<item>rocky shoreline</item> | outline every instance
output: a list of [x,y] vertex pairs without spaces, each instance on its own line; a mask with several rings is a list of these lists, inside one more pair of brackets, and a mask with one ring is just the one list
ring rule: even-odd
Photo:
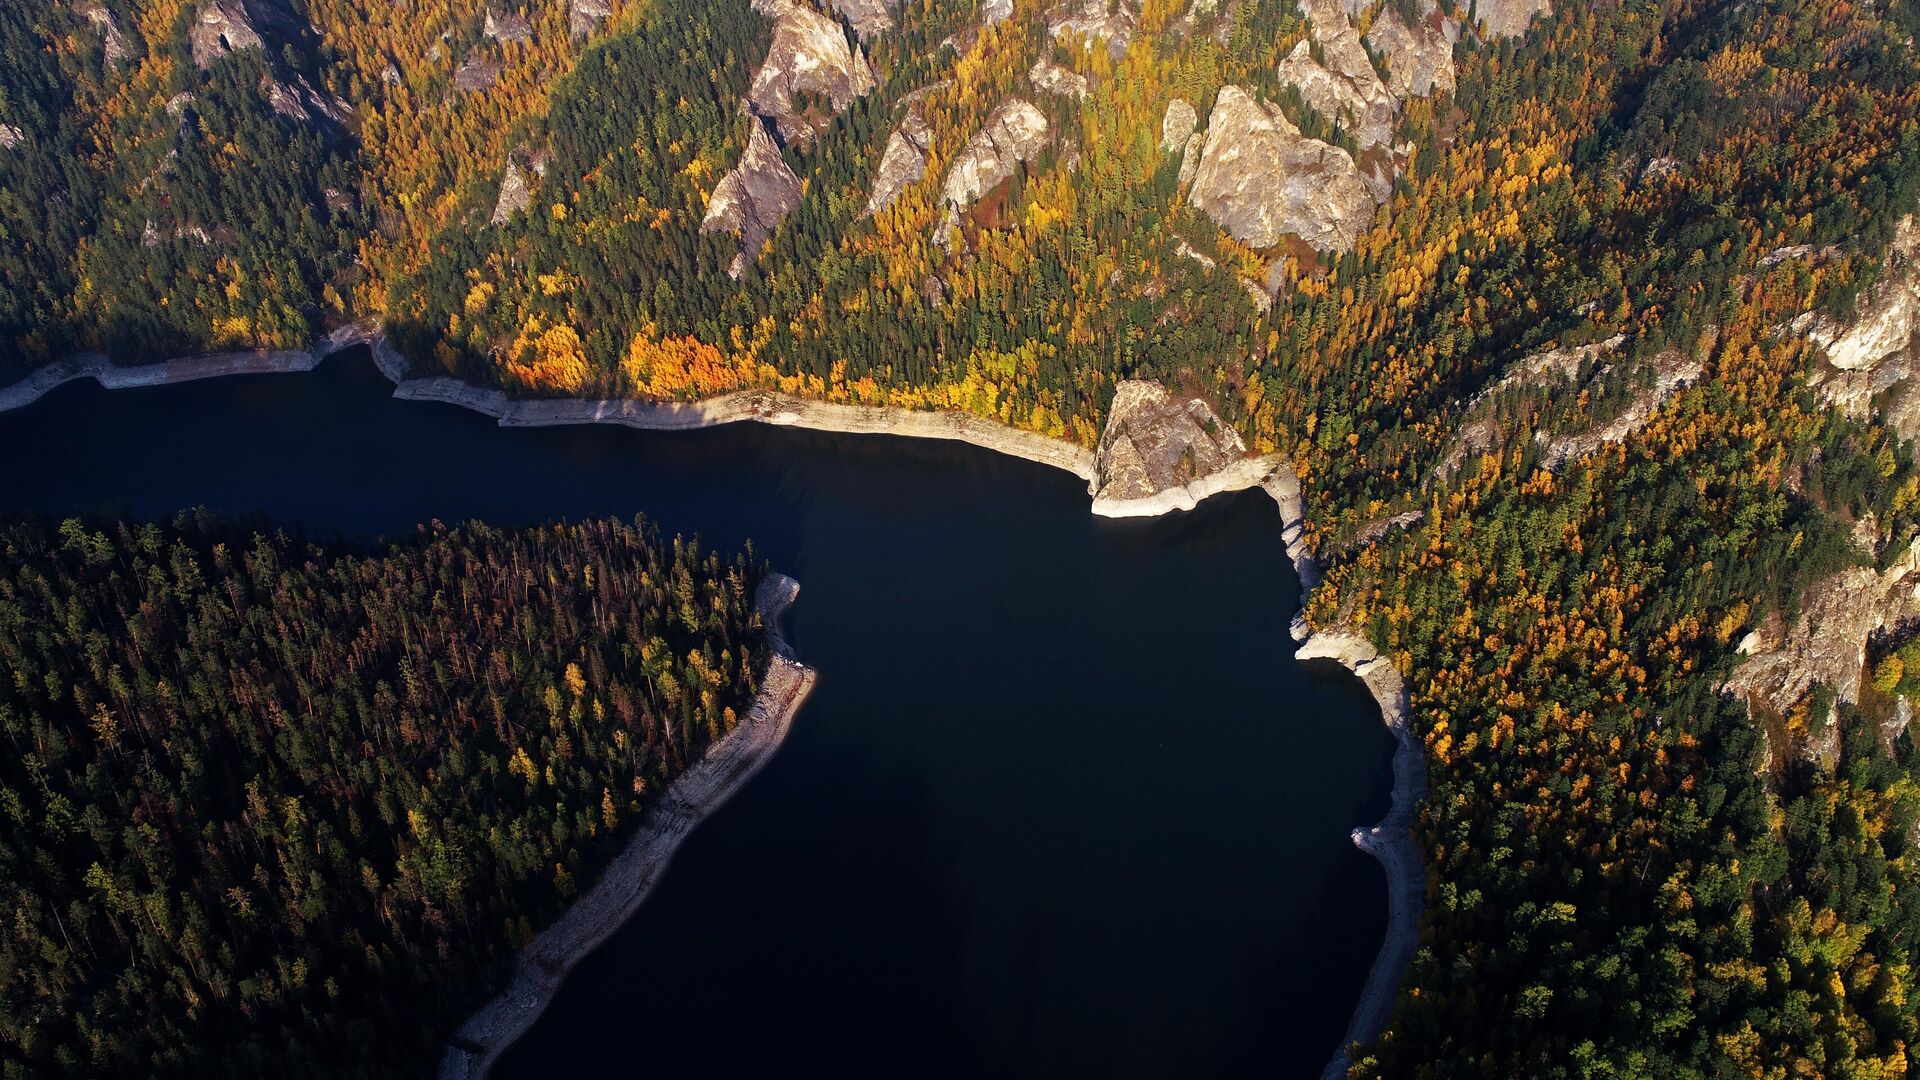
[[794,716],[814,685],[816,673],[796,661],[778,626],[781,617],[799,591],[798,583],[783,575],[769,573],[755,594],[773,653],[761,689],[746,717],[670,785],[624,850],[610,863],[601,879],[518,954],[509,988],[472,1015],[453,1035],[439,1068],[440,1080],[467,1080],[486,1077],[501,1054],[531,1028],[553,999],[568,973],[631,918],[663,875],[680,843],[751,778],[783,741]]
[[1401,980],[1417,947],[1426,885],[1422,852],[1412,830],[1417,805],[1426,792],[1426,768],[1423,749],[1410,727],[1410,702],[1402,675],[1389,658],[1380,655],[1366,636],[1350,631],[1310,629],[1303,614],[1307,595],[1321,582],[1322,570],[1303,544],[1304,512],[1298,476],[1285,463],[1278,465],[1262,485],[1279,507],[1283,523],[1283,542],[1301,583],[1301,609],[1289,630],[1299,645],[1294,658],[1301,662],[1325,659],[1341,664],[1363,682],[1380,707],[1382,719],[1397,742],[1392,764],[1394,780],[1389,811],[1376,826],[1355,828],[1350,835],[1356,847],[1380,860],[1387,875],[1388,928],[1344,1037],[1322,1075],[1322,1080],[1340,1080],[1347,1072],[1352,1044],[1377,1040],[1390,1018]]
[[[604,423],[655,431],[693,430],[746,421],[829,432],[956,440],[1072,473],[1087,481],[1094,515],[1112,518],[1149,517],[1192,508],[1212,495],[1260,486],[1276,501],[1283,521],[1282,540],[1300,582],[1302,607],[1323,573],[1303,543],[1305,512],[1299,481],[1289,464],[1277,455],[1245,457],[1194,480],[1139,498],[1101,497],[1096,454],[1082,447],[968,414],[833,404],[796,398],[766,389],[742,391],[698,402],[653,403],[622,399],[513,399],[503,392],[448,377],[411,378],[408,364],[374,322],[343,326],[306,351],[264,351],[192,357],[137,367],[117,368],[93,353],[44,367],[0,392],[0,411],[23,407],[68,381],[91,377],[109,389],[162,385],[224,375],[308,371],[335,352],[362,345],[369,347],[378,368],[395,386],[395,398],[458,405],[492,417],[505,428]],[[1338,1077],[1345,1069],[1349,1044],[1375,1040],[1390,1016],[1398,985],[1416,946],[1425,885],[1422,855],[1411,831],[1413,808],[1425,791],[1424,753],[1409,728],[1407,696],[1401,674],[1358,632],[1310,631],[1301,611],[1291,625],[1299,660],[1331,659],[1344,665],[1369,688],[1397,742],[1391,810],[1379,824],[1352,832],[1354,845],[1380,859],[1388,874],[1389,927],[1346,1035],[1324,1076]],[[458,1038],[442,1070],[443,1078],[485,1074],[479,1058],[468,1054],[467,1072],[454,1071]],[[531,1009],[518,1032],[531,1023],[552,993],[525,1000],[518,1008]],[[516,1007],[505,995],[488,1008],[508,1017]],[[811,686],[812,672],[792,664],[803,676],[799,697]],[[499,1041],[492,1055],[512,1041]]]

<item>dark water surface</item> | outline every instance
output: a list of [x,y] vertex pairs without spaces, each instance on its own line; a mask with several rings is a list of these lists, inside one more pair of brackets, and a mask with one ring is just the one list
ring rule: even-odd
[[499,1076],[801,1077],[1286,1077],[1315,1075],[1341,1034],[1386,925],[1383,872],[1347,841],[1348,828],[1385,812],[1391,741],[1360,684],[1335,668],[1295,664],[1286,627],[1298,601],[1274,503],[1258,491],[1214,498],[1192,513],[1129,523],[1093,518],[1083,482],[1064,473],[957,444],[776,430],[753,424],[669,435],[612,428],[505,429],[457,407],[398,402],[361,351],[305,375],[248,377],[113,394],[78,383],[0,421],[0,508],[162,515],[193,504],[301,522],[314,534],[393,534],[432,517],[515,523],[637,512],[723,547],[752,542],[804,587],[788,624],[799,655],[822,674],[785,747],[735,800],[696,831],[638,917],[577,970],[540,1026],[504,1061]]

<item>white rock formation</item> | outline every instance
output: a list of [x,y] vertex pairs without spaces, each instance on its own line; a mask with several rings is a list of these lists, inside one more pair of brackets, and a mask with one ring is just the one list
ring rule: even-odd
[[931,131],[916,103],[911,103],[890,135],[874,174],[871,192],[862,216],[870,216],[886,208],[904,191],[924,178],[931,139]]
[[1001,102],[953,161],[943,182],[942,197],[951,215],[965,213],[981,195],[1013,176],[1019,166],[1033,162],[1048,143],[1049,123],[1037,107],[1023,100],[1015,98]]
[[1305,137],[1277,108],[1255,98],[1243,88],[1231,85],[1221,88],[1208,122],[1205,139],[1189,190],[1189,200],[1237,240],[1259,248],[1272,247],[1290,235],[1326,252],[1350,250],[1375,209],[1375,200],[1350,155],[1344,150]]
[[598,30],[612,15],[612,0],[569,0],[569,30],[572,35],[579,36],[589,35]]
[[752,121],[748,146],[740,161],[717,184],[709,200],[700,232],[731,232],[741,237],[741,251],[729,267],[729,274],[737,280],[751,260],[756,259],[781,220],[799,203],[803,191],[799,180],[786,163],[763,123]]
[[1029,82],[1040,92],[1066,97],[1085,98],[1089,88],[1088,79],[1043,57],[1028,70]]
[[861,41],[869,41],[895,26],[895,12],[900,5],[901,0],[832,0],[833,8],[853,27]]
[[1547,14],[1551,9],[1551,0],[1474,0],[1473,12],[1488,35],[1512,37],[1523,35],[1528,31],[1535,16]]
[[[850,44],[840,24],[797,0],[756,0],[755,7],[775,21],[768,55],[756,71],[747,95],[747,106],[755,114],[773,121],[786,141],[802,143],[822,131],[855,100],[874,89],[874,76],[865,56]],[[826,115],[795,109],[795,95],[806,95],[824,99],[830,110]]]
[[265,44],[255,25],[252,15],[243,0],[207,0],[199,9],[188,31],[190,53],[196,65],[204,69],[219,59],[237,52],[265,49]]
[[107,66],[117,66],[132,56],[132,48],[112,13],[101,0],[75,0],[74,10],[89,21],[103,36],[103,54]]
[[1318,45],[1323,61],[1316,61],[1309,41],[1300,41],[1279,66],[1276,73],[1281,85],[1295,87],[1309,106],[1351,132],[1362,149],[1386,145],[1391,137],[1398,106],[1375,70],[1359,36],[1335,0],[1309,0],[1304,6],[1309,19],[1313,43]]
[[1438,15],[1429,0],[1425,15],[1409,25],[1391,5],[1377,15],[1366,37],[1366,44],[1383,57],[1388,71],[1387,89],[1401,100],[1456,91],[1456,75],[1453,50],[1459,34],[1458,24],[1450,16]]
[[1920,225],[1911,214],[1899,222],[1880,280],[1857,299],[1854,318],[1844,322],[1810,312],[1794,322],[1794,328],[1824,349],[1832,370],[1817,371],[1812,378],[1823,398],[1855,418],[1866,418],[1879,400],[1879,416],[1905,438],[1920,438],[1920,340]]
[[1246,457],[1246,446],[1236,431],[1222,421],[1206,403],[1198,399],[1178,400],[1159,382],[1129,379],[1118,384],[1096,454],[1096,500],[1115,502],[1148,499],[1170,490],[1185,487],[1237,464]]
[[1173,153],[1182,151],[1199,124],[1197,114],[1193,106],[1183,99],[1176,98],[1169,102],[1163,117],[1160,146],[1163,151]]
[[15,125],[0,123],[0,149],[11,151],[25,144],[27,140],[25,132]]
[[1056,40],[1070,33],[1076,35],[1088,46],[1104,42],[1111,56],[1117,58],[1124,54],[1134,34],[1139,16],[1136,0],[1061,0],[1048,17],[1049,34]]

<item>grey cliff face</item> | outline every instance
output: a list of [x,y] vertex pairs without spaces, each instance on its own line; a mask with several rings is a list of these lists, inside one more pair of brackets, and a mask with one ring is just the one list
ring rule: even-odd
[[1189,200],[1235,238],[1257,248],[1273,247],[1291,235],[1324,252],[1350,251],[1360,231],[1370,222],[1376,203],[1359,169],[1346,151],[1306,137],[1275,107],[1259,100],[1239,86],[1223,86],[1215,102],[1189,191]]
[[891,29],[895,24],[895,14],[902,0],[832,0],[833,7],[854,29],[857,35],[863,42],[869,41]]
[[[850,45],[840,23],[795,0],[757,0],[755,7],[775,21],[768,55],[755,73],[746,98],[749,110],[774,122],[787,142],[804,142],[820,132],[854,101],[874,89],[874,78],[865,56]],[[796,107],[796,95],[813,96],[827,101],[831,113],[823,116]]]
[[1153,381],[1128,380],[1118,386],[1096,454],[1097,498],[1119,500],[1147,498],[1219,471],[1244,457],[1247,451],[1239,435],[1199,399],[1179,401],[1162,385]]
[[1389,143],[1398,106],[1375,70],[1357,32],[1335,0],[1314,0],[1304,6],[1309,18],[1313,42],[1318,45],[1324,62],[1314,60],[1312,45],[1305,41],[1300,42],[1277,68],[1280,85],[1296,87],[1307,104],[1331,120],[1338,121],[1350,131],[1363,149]]
[[780,222],[800,201],[803,188],[761,122],[753,121],[747,149],[736,166],[721,178],[711,195],[700,232],[731,232],[741,237],[741,251],[728,270],[738,280],[751,260],[756,258]]
[[198,11],[188,32],[190,52],[195,65],[203,69],[220,59],[237,52],[265,49],[265,43],[246,4],[241,0],[207,0]]
[[953,161],[942,187],[942,198],[952,213],[965,213],[980,196],[1013,176],[1018,167],[1035,160],[1048,142],[1049,126],[1045,116],[1031,103],[1015,98],[1001,103]]
[[1822,397],[1857,419],[1872,413],[1876,397],[1880,402],[1879,416],[1905,438],[1920,438],[1920,359],[1920,225],[1911,214],[1899,223],[1880,281],[1858,298],[1853,319],[1844,323],[1811,312],[1795,321],[1794,328],[1825,350],[1830,369],[1818,370],[1813,378]]
[[1459,26],[1452,18],[1434,13],[1429,1],[1426,15],[1409,25],[1394,8],[1388,7],[1377,15],[1366,37],[1366,44],[1384,58],[1388,72],[1387,86],[1390,92],[1403,101],[1413,97],[1426,97],[1436,93],[1453,93],[1457,87],[1453,48],[1458,39]]
[[1528,31],[1535,16],[1550,13],[1552,0],[1475,0],[1474,12],[1486,33],[1491,36],[1512,37],[1523,35]]
[[891,134],[875,171],[872,190],[862,215],[871,216],[886,208],[904,191],[924,178],[931,137],[931,132],[916,103],[910,105]]

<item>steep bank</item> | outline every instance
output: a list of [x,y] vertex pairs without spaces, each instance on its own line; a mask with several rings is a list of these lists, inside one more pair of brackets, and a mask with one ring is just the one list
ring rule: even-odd
[[1393,760],[1394,780],[1388,814],[1372,828],[1355,828],[1351,835],[1354,845],[1381,861],[1387,877],[1388,924],[1380,951],[1370,971],[1345,1036],[1323,1073],[1322,1080],[1337,1080],[1346,1074],[1350,1045],[1377,1040],[1390,1018],[1401,980],[1418,945],[1425,886],[1423,855],[1412,830],[1417,804],[1427,791],[1424,751],[1410,728],[1410,705],[1404,679],[1390,659],[1380,655],[1364,634],[1337,630],[1310,631],[1303,614],[1307,596],[1321,581],[1321,569],[1303,544],[1304,513],[1298,477],[1282,463],[1262,485],[1279,507],[1283,522],[1283,540],[1302,586],[1301,612],[1296,615],[1290,631],[1300,646],[1294,657],[1301,662],[1322,659],[1339,662],[1363,682],[1379,706],[1382,719],[1397,742]]
[[794,716],[813,686],[816,673],[796,661],[778,623],[798,592],[799,583],[782,575],[769,573],[755,594],[773,653],[759,694],[744,720],[671,784],[625,849],[608,866],[603,877],[554,923],[520,951],[509,988],[475,1013],[454,1033],[440,1067],[441,1080],[486,1077],[499,1056],[534,1024],[552,1000],[569,972],[631,918],[663,875],[681,842],[750,779],[781,744]]

